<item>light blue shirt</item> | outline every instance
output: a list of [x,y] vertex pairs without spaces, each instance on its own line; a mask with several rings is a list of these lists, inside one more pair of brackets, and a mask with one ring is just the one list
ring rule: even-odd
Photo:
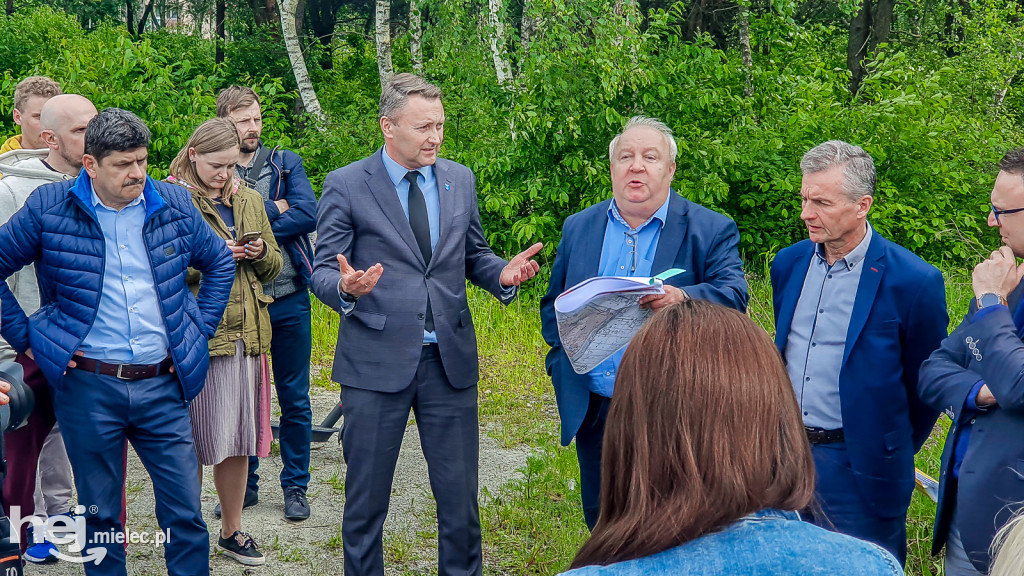
[[[610,204],[599,266],[599,276],[608,276],[647,277],[651,275],[654,259],[661,233],[667,217],[669,200],[666,198],[665,202],[651,217],[636,228],[632,228],[621,215],[614,199]],[[624,347],[597,366],[588,374],[590,381],[590,391],[602,396],[611,397],[618,367],[625,351]]]
[[104,236],[105,262],[101,292],[96,318],[80,347],[85,357],[111,363],[158,364],[168,356],[169,342],[160,307],[147,247],[142,234],[147,212],[144,195],[140,194],[138,198],[119,211],[104,205],[95,192],[90,181],[91,204]]
[[847,334],[867,250],[873,234],[872,227],[868,224],[865,237],[850,253],[830,266],[826,260],[823,245],[817,245],[812,256],[793,318],[785,349],[787,369],[795,391],[805,425],[831,430],[843,427],[839,386],[839,377],[846,345]]

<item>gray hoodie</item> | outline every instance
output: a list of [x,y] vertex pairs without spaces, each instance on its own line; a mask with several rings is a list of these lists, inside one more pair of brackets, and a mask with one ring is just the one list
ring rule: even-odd
[[[30,150],[18,149],[0,155],[0,220],[0,224],[6,223],[24,204],[29,195],[40,185],[72,178],[71,177],[49,169],[42,161],[48,156],[48,149],[40,150]],[[8,285],[26,314],[34,313],[40,306],[40,298],[33,265],[29,264],[7,279]],[[0,337],[0,362],[14,359],[15,353],[8,343]]]

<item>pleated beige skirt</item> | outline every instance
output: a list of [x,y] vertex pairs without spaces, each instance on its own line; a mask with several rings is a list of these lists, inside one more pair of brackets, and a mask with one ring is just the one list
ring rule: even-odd
[[267,435],[270,429],[269,410],[263,410],[260,393],[265,386],[262,356],[245,356],[243,341],[236,340],[236,355],[211,357],[209,369],[204,388],[189,406],[196,454],[200,465],[215,465],[230,457],[261,455],[258,446],[261,435]]

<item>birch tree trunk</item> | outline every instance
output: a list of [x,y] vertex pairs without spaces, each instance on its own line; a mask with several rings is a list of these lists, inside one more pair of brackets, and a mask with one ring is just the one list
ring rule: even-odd
[[225,57],[224,48],[226,41],[225,21],[226,17],[226,0],[216,0],[215,17],[216,42],[215,55],[215,62],[219,64],[223,63]]
[[520,36],[521,50],[524,56],[528,54],[530,45],[539,30],[539,19],[533,11],[533,0],[523,0],[523,10],[520,28],[521,32]]
[[504,24],[502,16],[503,8],[502,0],[488,0],[489,7],[490,45],[498,82],[500,86],[505,87],[511,79],[511,73],[509,61],[504,55],[504,48],[506,42]]
[[739,26],[739,36],[741,56],[745,74],[744,96],[749,98],[753,95],[752,78],[752,60],[750,40],[750,20],[749,9],[746,3],[742,1],[739,4],[739,12],[738,16]]
[[326,118],[323,112],[311,82],[301,49],[297,35],[295,23],[299,0],[283,0],[279,3],[283,37],[303,105],[306,111],[316,119],[319,130],[325,131]]
[[413,72],[422,76],[424,72],[422,52],[422,26],[420,6],[418,0],[410,0],[409,11],[410,47]]
[[392,60],[390,18],[390,0],[376,0],[376,42],[378,69],[382,88],[387,84],[394,75],[394,70]]

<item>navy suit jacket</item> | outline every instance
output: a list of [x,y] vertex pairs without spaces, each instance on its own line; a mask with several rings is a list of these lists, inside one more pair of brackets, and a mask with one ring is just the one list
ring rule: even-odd
[[[918,371],[921,365],[947,334],[948,321],[943,278],[940,271],[904,248],[886,240],[875,230],[867,251],[847,334],[843,362],[839,376],[841,410],[847,452],[861,493],[880,517],[893,517],[907,514],[914,485],[914,456],[928,438],[939,412],[923,404],[917,394]],[[783,356],[793,317],[815,246],[810,240],[804,240],[779,252],[770,268],[776,324],[776,345]]]
[[[689,297],[703,299],[745,311],[749,296],[738,251],[739,234],[736,224],[729,218],[692,202],[670,191],[668,213],[659,240],[652,268],[652,276],[671,268],[683,268],[685,272],[669,279],[665,283],[685,289]],[[551,348],[546,358],[546,369],[554,385],[561,423],[561,443],[567,446],[579,429],[589,405],[589,377],[575,373],[566,354],[560,344],[554,310],[554,299],[564,291],[582,281],[599,275],[599,267],[610,203],[610,198],[573,215],[566,220],[554,264],[548,290],[541,302],[542,333]]]
[[[1024,499],[1024,380],[1024,348],[1009,310],[997,310],[987,313],[975,322],[976,304],[972,299],[969,311],[964,320],[922,366],[919,385],[920,395],[927,404],[938,410],[945,410],[952,419],[942,459],[938,507],[935,521],[932,553],[937,554],[946,542],[953,508],[958,505],[958,526],[964,548],[975,567],[982,573],[988,573],[989,561],[988,548],[998,528],[1005,524]],[[964,414],[965,402],[971,389],[980,380],[984,380],[999,404],[983,412]],[[968,446],[957,482],[952,476],[952,460],[956,434],[966,419],[972,421]],[[1020,307],[1024,287],[1022,283],[1009,297],[1010,311]]]
[[384,271],[372,292],[358,299],[350,316],[341,315],[332,379],[345,386],[392,393],[405,389],[412,381],[421,357],[428,292],[431,304],[437,342],[447,378],[454,388],[465,389],[478,382],[478,363],[476,339],[466,293],[466,279],[501,299],[500,275],[507,262],[490,251],[480,223],[474,174],[465,166],[439,157],[434,165],[440,203],[439,238],[428,263],[424,261],[406,215],[378,150],[371,156],[331,172],[326,178],[318,210],[318,238],[312,278],[314,295],[334,310],[342,312],[338,288],[340,273],[336,255],[343,254],[355,269],[366,269],[380,262]]

